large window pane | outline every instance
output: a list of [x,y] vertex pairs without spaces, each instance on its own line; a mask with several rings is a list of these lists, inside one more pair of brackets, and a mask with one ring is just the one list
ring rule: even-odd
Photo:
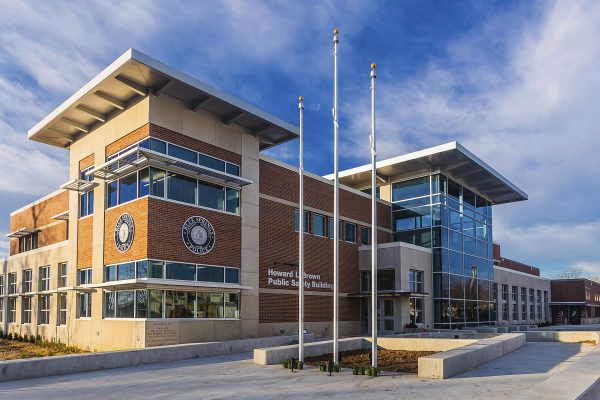
[[137,195],[137,177],[136,173],[134,173],[120,179],[119,180],[119,204],[121,204],[135,199]]
[[118,204],[117,190],[118,188],[118,181],[114,181],[106,185],[107,186],[106,191],[107,189],[107,208],[115,206]]
[[166,154],[166,142],[154,138],[150,138],[150,149],[161,153]]
[[230,188],[226,188],[226,211],[234,213],[239,214],[240,202],[240,191],[236,189]]
[[209,266],[199,265],[197,268],[197,281],[214,282],[224,282],[224,268],[222,267]]
[[430,187],[429,176],[426,177],[418,178],[407,181],[394,183],[392,191],[392,201],[397,201],[421,196],[430,195]]
[[139,318],[147,318],[148,316],[148,292],[145,290],[137,290],[136,293],[136,317]]
[[116,318],[134,318],[134,291],[118,291],[117,294]]
[[412,229],[418,229],[428,227],[432,224],[430,206],[426,206],[424,207],[420,207],[398,211],[394,212],[394,227],[396,231]]
[[224,210],[224,197],[225,195],[223,186],[213,184],[205,182],[199,181],[198,184],[198,205],[219,210]]
[[312,233],[315,235],[322,236],[326,236],[326,217],[323,215],[315,213],[313,213],[312,216]]
[[148,276],[148,261],[140,261],[136,263],[136,277],[139,278],[147,278]]
[[150,194],[153,196],[164,197],[165,185],[165,171],[154,168],[150,168],[150,173],[151,177],[150,182]]
[[118,265],[118,280],[133,279],[135,278],[135,263],[125,263],[127,264],[122,264]]
[[197,153],[191,150],[186,149],[177,145],[169,144],[168,147],[168,154],[173,157],[174,157],[193,163],[197,163]]
[[346,222],[345,225],[345,233],[344,240],[348,242],[356,243],[356,226],[355,224]]
[[226,283],[239,284],[240,280],[239,274],[239,270],[236,268],[226,268],[225,271],[225,281]]
[[208,318],[223,318],[223,293],[210,293],[208,294],[206,310]]
[[149,193],[149,168],[144,168],[146,169],[143,169],[138,172],[139,176],[138,181],[138,197],[142,197],[148,195]]
[[233,175],[239,176],[240,174],[240,169],[238,165],[227,163],[226,166],[226,172]]
[[239,318],[239,293],[225,293],[225,307],[224,318]]
[[104,313],[105,318],[114,318],[115,316],[115,308],[116,296],[116,292],[105,292]]
[[[309,233],[309,221],[310,215],[308,211],[304,211],[304,231],[305,233]],[[299,214],[299,210],[295,208],[294,213],[294,227],[295,231],[299,231],[299,217],[298,219]],[[341,225],[341,220],[340,222],[340,227]],[[341,231],[340,229],[340,233],[341,235]]]
[[196,203],[196,186],[197,182],[195,179],[180,175],[169,172],[168,175],[168,198],[174,200],[187,203],[194,204]]
[[148,277],[151,278],[163,279],[164,277],[163,272],[164,266],[164,262],[160,261],[150,261],[149,264],[149,273]]
[[386,270],[379,270],[377,274],[377,286],[378,291],[381,290],[395,290],[395,269],[388,269]]
[[198,164],[217,170],[221,171],[225,171],[225,162],[221,160],[200,153],[198,156]]
[[167,291],[165,293],[165,318],[193,318],[194,316],[195,292]]
[[174,263],[166,263],[166,279],[189,280],[194,281],[196,276],[195,274],[196,270],[196,266],[194,264]]
[[148,318],[163,318],[163,298],[164,292],[161,290],[148,290]]

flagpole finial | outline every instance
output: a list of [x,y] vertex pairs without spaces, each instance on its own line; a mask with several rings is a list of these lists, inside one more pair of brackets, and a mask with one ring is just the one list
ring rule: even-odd
[[303,96],[299,96],[298,101],[299,99],[299,108],[302,109],[304,108],[303,104],[303,100],[304,100]]
[[375,63],[371,63],[371,69],[374,70],[376,69],[376,64]]
[[301,102],[304,100],[303,96],[299,96],[298,100]]
[[334,35],[338,35],[339,34],[339,30],[338,28],[334,28],[333,31]]

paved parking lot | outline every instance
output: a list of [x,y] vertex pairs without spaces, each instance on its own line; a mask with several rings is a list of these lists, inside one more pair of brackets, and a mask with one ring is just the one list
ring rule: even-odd
[[0,384],[0,400],[22,399],[128,399],[228,399],[232,398],[255,399],[307,398],[316,396],[335,399],[363,398],[376,399],[403,398],[418,398],[430,400],[455,398],[466,399],[509,399],[538,382],[567,368],[588,351],[592,349],[590,345],[555,343],[529,343],[516,351],[473,370],[444,381],[421,381],[415,375],[401,374],[371,378],[364,376],[354,376],[348,371],[330,377],[314,368],[293,373],[278,366],[258,366],[251,363],[251,354],[240,354],[76,374],[9,382]]

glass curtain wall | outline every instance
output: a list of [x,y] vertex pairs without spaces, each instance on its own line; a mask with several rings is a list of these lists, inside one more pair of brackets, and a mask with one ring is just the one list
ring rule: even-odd
[[394,241],[405,242],[433,249],[432,262],[434,295],[434,328],[457,328],[466,326],[495,325],[496,311],[491,294],[493,281],[492,211],[489,201],[443,175],[435,174],[392,184],[392,190]]

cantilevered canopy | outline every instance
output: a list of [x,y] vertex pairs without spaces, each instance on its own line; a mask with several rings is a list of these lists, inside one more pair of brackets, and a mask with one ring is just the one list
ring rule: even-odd
[[226,94],[192,77],[166,65],[134,49],[130,49],[31,129],[28,133],[30,139],[56,146],[64,147],[69,145],[80,137],[108,121],[147,95],[158,96],[166,94],[182,102],[193,112],[200,110],[213,114],[226,125],[234,123],[246,128],[251,134],[259,138],[261,150],[298,137],[297,127],[230,95]]
[[140,147],[134,147],[117,157],[88,171],[86,175],[101,179],[112,180],[126,175],[136,170],[148,166],[152,166],[166,169],[171,171],[202,178],[209,181],[237,186],[243,186],[254,183],[253,181],[234,175],[180,159],[148,149]]
[[[385,181],[389,179],[398,180],[426,173],[440,172],[476,191],[495,204],[500,204],[526,200],[528,195],[468,150],[458,142],[449,143],[377,162],[377,174],[380,179]],[[370,187],[371,166],[370,164],[339,172],[339,178],[341,183],[348,186],[359,189]],[[333,175],[327,175],[326,179],[333,179]]]
[[32,229],[26,228],[22,228],[18,230],[10,233],[6,235],[6,237],[11,238],[21,238],[40,231],[41,230],[36,228]]

